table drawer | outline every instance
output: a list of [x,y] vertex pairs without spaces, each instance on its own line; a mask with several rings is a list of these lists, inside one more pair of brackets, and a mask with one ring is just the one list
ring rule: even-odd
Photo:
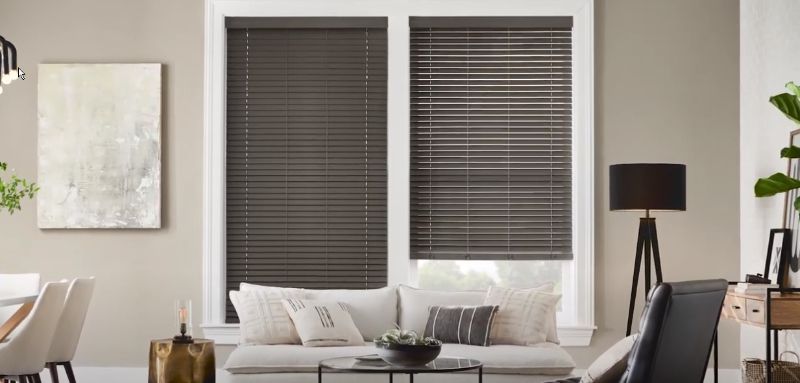
[[726,295],[723,310],[723,315],[728,318],[742,321],[746,320],[747,317],[745,309],[746,304],[745,300],[746,299],[731,295]]
[[754,323],[761,324],[765,323],[765,302],[760,300],[750,299],[746,299],[746,321]]

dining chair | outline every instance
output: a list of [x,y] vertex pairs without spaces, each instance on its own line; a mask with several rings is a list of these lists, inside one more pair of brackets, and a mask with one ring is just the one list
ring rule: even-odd
[[[22,296],[35,295],[39,294],[40,280],[40,274],[29,273],[27,274],[0,274],[0,297]],[[5,322],[19,309],[20,305],[12,306],[0,307],[0,324]]]
[[20,383],[41,383],[40,373],[44,368],[48,354],[59,319],[63,310],[67,291],[69,286],[67,282],[50,282],[45,285],[38,297],[27,319],[21,326],[15,336],[8,341],[0,345],[0,378],[8,380],[14,380]]
[[95,281],[94,277],[88,278],[79,278],[72,281],[69,288],[62,313],[60,317],[46,361],[46,366],[49,370],[52,383],[58,383],[58,365],[63,367],[70,383],[76,382],[71,363],[77,348],[93,292]]

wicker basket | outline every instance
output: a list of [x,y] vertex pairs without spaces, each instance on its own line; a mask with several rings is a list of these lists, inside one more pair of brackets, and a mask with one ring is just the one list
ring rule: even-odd
[[[800,383],[800,357],[794,352],[787,351],[780,354],[779,360],[771,362],[772,376],[772,383]],[[742,379],[743,383],[766,383],[766,361],[761,359],[744,359],[742,362]],[[785,354],[793,355],[798,362],[793,362],[782,360]]]

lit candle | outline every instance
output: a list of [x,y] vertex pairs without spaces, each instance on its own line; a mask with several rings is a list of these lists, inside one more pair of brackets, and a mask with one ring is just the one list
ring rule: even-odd
[[181,307],[178,314],[179,316],[179,320],[181,324],[186,324],[187,322],[187,320],[188,312],[186,307]]

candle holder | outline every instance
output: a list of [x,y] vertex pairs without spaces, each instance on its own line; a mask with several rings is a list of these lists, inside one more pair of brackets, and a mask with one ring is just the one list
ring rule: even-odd
[[173,343],[178,343],[187,344],[194,343],[192,336],[192,307],[191,300],[176,300],[175,305],[175,313],[176,323],[179,334],[173,337]]

